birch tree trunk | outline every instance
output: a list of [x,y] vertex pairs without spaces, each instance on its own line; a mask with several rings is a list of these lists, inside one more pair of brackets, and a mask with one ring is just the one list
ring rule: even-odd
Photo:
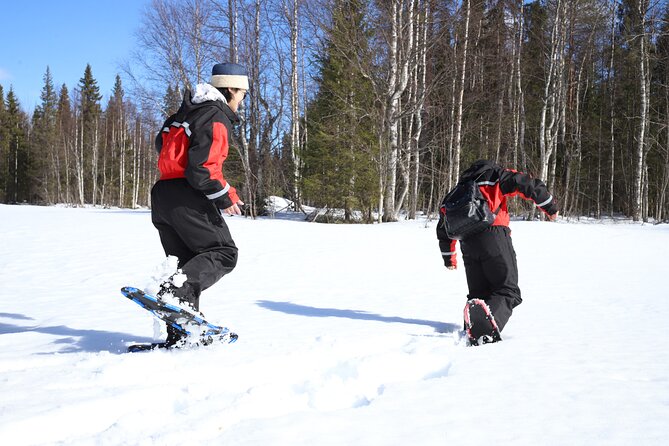
[[524,94],[522,86],[522,72],[521,68],[523,39],[524,33],[524,1],[521,0],[518,14],[515,19],[517,28],[515,41],[513,47],[513,56],[514,72],[512,86],[515,91],[513,107],[513,162],[514,168],[518,168],[518,156],[520,152],[524,161],[524,137],[525,129]]
[[73,204],[73,199],[71,193],[71,184],[70,180],[71,176],[71,169],[72,169],[70,161],[72,152],[71,143],[72,136],[71,131],[71,126],[68,126],[67,131],[66,131],[64,126],[61,123],[61,131],[63,135],[62,144],[61,150],[62,150],[65,163],[64,169],[65,179],[65,202],[69,204]]
[[238,33],[237,28],[238,23],[237,20],[237,0],[228,0],[228,7],[229,29],[229,45],[230,57],[232,61],[237,61],[238,59],[237,37]]
[[570,82],[565,79],[566,75],[566,66],[565,61],[571,58],[563,58],[560,69],[558,79],[557,111],[556,134],[554,142],[554,147],[552,153],[555,153],[551,158],[548,182],[549,190],[555,190],[557,170],[557,165],[558,151],[566,152],[566,119],[567,97],[567,86]]
[[[245,195],[244,199],[249,206],[251,218],[257,216],[256,205],[256,198],[254,193],[253,176],[251,170],[250,154],[249,143],[247,139],[247,111],[244,103],[242,102],[238,110],[241,122],[239,137],[239,151],[245,178]],[[231,23],[230,40],[230,47],[232,62],[239,63],[238,24],[237,0],[229,0],[229,15]],[[259,1],[256,0],[256,39],[259,40]],[[258,82],[255,78],[251,82]]]
[[98,191],[98,168],[99,146],[99,140],[98,121],[96,117],[95,128],[94,128],[93,151],[91,161],[92,190],[92,204],[95,205]]
[[[658,201],[657,217],[658,221],[667,220],[666,212],[669,211],[669,206],[667,202],[667,193],[669,189],[669,147],[665,146],[664,149],[664,165],[662,183],[661,181],[660,195]],[[669,111],[666,118],[666,136],[668,142],[669,140]],[[669,100],[667,100],[667,104],[669,107]]]
[[298,0],[292,0],[292,10],[290,15],[291,39],[291,151],[290,155],[293,166],[293,192],[294,210],[297,211],[301,208],[301,202],[299,190],[300,176],[300,159],[299,155],[300,151],[300,133],[299,124],[300,120],[299,101],[298,56],[298,39],[299,35],[298,4]]
[[[578,201],[581,194],[581,171],[583,155],[583,124],[581,116],[581,98],[588,98],[589,78],[586,71],[591,57],[594,50],[592,46],[595,35],[594,28],[589,35],[586,43],[585,52],[577,72],[574,114],[574,118],[572,136],[572,147],[574,147],[573,153],[568,158],[570,162],[567,165],[565,189],[565,197],[563,207],[565,211],[569,209],[570,183],[570,179],[572,164],[572,158],[576,159],[576,173],[574,181],[574,185],[572,213],[579,213]],[[599,192],[596,195],[596,206],[599,207]],[[599,179],[596,186],[599,190]],[[597,172],[598,177],[600,169],[598,167]]]
[[665,96],[665,144],[663,148],[664,154],[664,158],[663,175],[660,188],[660,193],[657,206],[657,210],[656,212],[658,221],[662,221],[665,216],[665,203],[667,199],[667,191],[669,187],[669,71],[665,75],[665,86],[664,90]]
[[611,47],[610,58],[607,75],[609,91],[610,125],[609,166],[610,170],[609,183],[609,215],[613,218],[614,210],[615,159],[615,126],[614,122],[615,116],[615,93],[613,72],[614,66],[614,59],[616,44],[615,26],[616,24],[616,8],[617,0],[612,0],[611,11]]
[[202,48],[203,36],[203,29],[206,25],[202,9],[202,4],[200,0],[194,0],[193,3],[194,13],[190,19],[190,24],[189,29],[191,32],[189,36],[191,41],[190,45],[192,49],[195,72],[195,79],[197,85],[203,82],[202,76],[204,69],[204,62],[206,55],[204,49]]
[[63,202],[61,176],[61,160],[58,153],[58,146],[54,144],[51,154],[52,158],[51,161],[53,166],[55,177],[55,183],[56,188],[55,195],[55,201],[51,203]]
[[462,61],[461,65],[460,80],[457,96],[457,115],[455,121],[454,150],[453,157],[453,174],[455,178],[454,184],[459,180],[461,148],[461,144],[463,105],[463,101],[466,78],[469,32],[469,28],[471,13],[471,5],[470,0],[466,0],[466,8],[465,27],[463,41]]
[[564,23],[565,17],[563,0],[557,0],[551,35],[550,53],[549,55],[540,118],[540,135],[539,139],[540,145],[540,179],[548,184],[549,170],[549,163],[557,142],[559,127],[559,97],[562,90],[562,85],[564,62],[564,52],[565,28]]
[[75,174],[77,182],[77,187],[79,198],[79,203],[82,207],[85,203],[84,188],[84,166],[83,151],[84,153],[83,144],[83,120],[82,118],[80,123],[81,127],[80,131],[79,126],[75,124],[77,128],[75,139],[75,149],[76,153],[75,160]]
[[126,147],[127,133],[124,109],[123,105],[121,103],[119,110],[120,114],[118,123],[118,130],[112,133],[113,137],[112,147],[118,147],[120,151],[119,168],[119,185],[118,183],[119,191],[119,197],[118,195],[119,206],[123,206],[125,202],[125,189],[126,167]]
[[102,141],[103,146],[101,152],[102,163],[101,176],[101,185],[99,186],[100,192],[99,204],[104,206],[108,202],[106,201],[107,179],[107,171],[108,159],[107,161],[109,151],[106,146],[106,142]]
[[424,100],[424,75],[426,62],[425,57],[426,47],[424,33],[427,29],[425,15],[423,11],[424,3],[419,0],[415,3],[416,10],[414,14],[415,22],[413,27],[415,34],[413,38],[415,49],[411,57],[411,68],[409,90],[406,108],[412,112],[407,116],[408,130],[399,134],[406,133],[406,143],[402,144],[405,160],[405,164],[400,161],[399,165],[402,169],[403,187],[396,205],[397,212],[404,207],[404,201],[409,197],[409,211],[408,218],[414,219],[416,212],[418,177],[420,165],[419,142],[422,130],[422,115]]
[[638,13],[641,21],[640,25],[639,48],[639,62],[640,110],[639,125],[635,155],[634,189],[633,204],[633,220],[638,221],[642,219],[643,192],[642,188],[646,146],[646,132],[649,116],[648,111],[650,74],[648,68],[648,59],[646,25],[647,1],[639,1],[638,6]]
[[398,133],[397,128],[398,124],[395,118],[397,104],[394,99],[394,92],[397,81],[398,73],[398,62],[399,56],[398,51],[399,27],[398,20],[400,13],[397,0],[392,0],[391,13],[391,30],[389,54],[390,60],[390,76],[387,93],[388,97],[387,117],[389,133],[389,150],[387,179],[384,191],[385,193],[383,219],[386,221],[391,221],[395,213],[395,195],[397,164],[397,143]]
[[135,132],[136,137],[132,139],[131,146],[131,150],[133,155],[132,170],[132,207],[134,208],[138,207],[139,190],[142,183],[141,180],[141,161],[140,156],[141,152],[140,149],[142,145],[142,129],[141,120],[137,120]]
[[[399,211],[396,207],[396,197],[397,175],[399,152],[400,99],[406,88],[409,80],[409,71],[410,55],[413,50],[413,32],[414,0],[408,0],[408,19],[404,20],[404,0],[393,0],[391,8],[392,24],[390,42],[390,75],[387,93],[389,106],[387,112],[389,135],[389,174],[385,200],[384,219],[388,221],[397,221]],[[402,35],[407,35],[407,42],[403,46]]]
[[417,58],[418,62],[416,71],[417,75],[417,89],[416,102],[414,110],[415,131],[414,131],[412,147],[412,157],[414,161],[413,168],[413,181],[411,189],[411,207],[409,211],[409,219],[415,219],[417,214],[418,192],[420,182],[421,160],[420,140],[422,135],[423,123],[422,119],[424,108],[426,93],[427,56],[428,18],[430,15],[430,9],[428,1],[421,2],[421,13],[418,22],[418,33]]
[[[455,119],[456,121],[456,86],[457,82],[456,80],[457,76],[454,74],[451,84],[451,98],[450,121],[450,125],[448,135],[447,151],[448,167],[448,179],[447,177],[448,185],[447,190],[450,190],[454,187],[455,181],[457,175],[454,169],[454,159],[453,155],[454,147]],[[457,37],[454,50],[454,54],[457,54]]]

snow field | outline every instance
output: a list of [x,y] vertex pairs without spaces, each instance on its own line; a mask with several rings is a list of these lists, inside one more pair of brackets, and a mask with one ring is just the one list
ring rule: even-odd
[[190,350],[124,354],[126,344],[153,340],[155,319],[119,294],[121,285],[147,286],[164,256],[147,211],[0,206],[0,436],[11,444],[118,445],[212,444],[249,445],[335,445],[548,444],[660,445],[669,442],[666,425],[669,414],[666,287],[664,254],[669,246],[669,229],[664,225],[511,222],[524,300],[505,329],[502,343],[467,349],[458,334],[467,287],[463,268],[447,272],[441,261],[432,222],[410,221],[373,226],[312,224],[291,220],[225,218],[241,252],[236,270],[202,295],[201,309],[212,322],[224,324],[240,335],[238,343]]

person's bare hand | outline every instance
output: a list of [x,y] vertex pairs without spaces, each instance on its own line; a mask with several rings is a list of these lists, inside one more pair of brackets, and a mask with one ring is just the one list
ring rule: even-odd
[[241,215],[241,211],[239,207],[239,206],[243,206],[244,204],[245,203],[240,200],[238,202],[227,208],[223,211],[228,215]]

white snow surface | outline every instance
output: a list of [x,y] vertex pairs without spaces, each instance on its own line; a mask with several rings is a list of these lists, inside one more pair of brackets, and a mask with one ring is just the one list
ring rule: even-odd
[[669,249],[669,226],[625,223],[511,222],[524,303],[516,309],[503,334],[504,342],[467,348],[459,335],[467,290],[464,268],[449,272],[443,266],[435,234],[435,222],[409,221],[379,225],[325,225],[288,219],[225,218],[240,250],[238,267],[202,295],[201,310],[213,322],[228,326],[240,335],[238,343],[182,350],[124,353],[128,344],[153,340],[155,318],[118,292],[123,285],[144,286],[165,259],[148,210],[15,206],[0,206],[0,440],[5,445],[166,445],[189,444],[242,445],[669,445],[669,318],[666,256]]

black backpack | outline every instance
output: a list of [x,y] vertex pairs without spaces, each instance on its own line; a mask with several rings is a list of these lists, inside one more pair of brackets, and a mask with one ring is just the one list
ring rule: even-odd
[[474,234],[480,233],[492,225],[497,215],[499,208],[494,212],[491,211],[487,201],[481,192],[477,184],[474,180],[465,180],[457,184],[454,189],[447,194],[441,206],[441,212],[444,216],[444,227],[449,238],[457,240],[462,240]]

